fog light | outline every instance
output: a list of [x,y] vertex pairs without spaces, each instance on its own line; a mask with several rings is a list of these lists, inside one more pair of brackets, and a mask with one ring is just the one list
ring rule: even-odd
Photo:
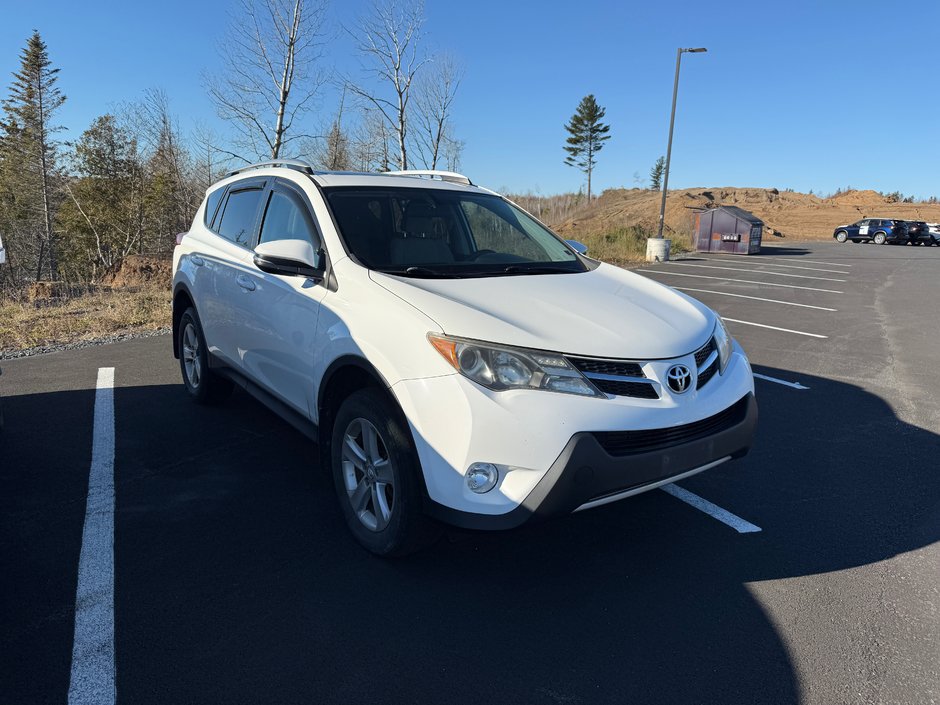
[[476,493],[481,494],[485,493],[492,489],[497,484],[498,478],[498,470],[496,466],[490,463],[472,463],[468,469],[466,476],[467,483],[470,490]]

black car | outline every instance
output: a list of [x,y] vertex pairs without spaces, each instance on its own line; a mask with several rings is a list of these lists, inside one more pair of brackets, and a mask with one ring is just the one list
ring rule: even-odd
[[849,240],[856,242],[871,241],[879,245],[887,243],[896,244],[904,244],[908,242],[908,236],[905,221],[893,219],[883,219],[867,218],[852,224],[839,226],[835,228],[833,236],[838,242],[843,243]]
[[934,243],[934,238],[927,223],[922,221],[907,221],[906,223],[908,234],[908,239],[911,244],[923,244],[930,245]]

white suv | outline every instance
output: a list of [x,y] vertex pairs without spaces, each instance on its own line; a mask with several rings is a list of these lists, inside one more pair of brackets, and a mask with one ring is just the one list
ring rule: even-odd
[[349,529],[363,546],[380,555],[404,554],[425,542],[439,520],[473,529],[510,529],[532,519],[569,513],[611,502],[696,473],[748,452],[757,418],[752,372],[744,354],[712,309],[664,285],[585,256],[581,245],[564,241],[508,200],[451,172],[403,172],[384,174],[320,173],[301,161],[276,161],[242,168],[209,189],[189,232],[180,236],[174,257],[173,342],[187,390],[199,402],[221,401],[237,383],[319,442],[322,464],[330,468]]

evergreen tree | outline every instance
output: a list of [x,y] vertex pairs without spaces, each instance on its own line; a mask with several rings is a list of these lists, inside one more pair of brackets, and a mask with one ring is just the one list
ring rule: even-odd
[[605,109],[598,105],[592,93],[582,99],[575,113],[565,127],[570,134],[563,149],[569,153],[565,160],[565,164],[578,168],[587,175],[587,199],[591,202],[591,179],[596,160],[596,155],[602,148],[605,141],[609,139],[609,125],[600,122],[605,115]]
[[[54,239],[53,222],[59,198],[56,187],[57,169],[57,145],[52,136],[61,128],[53,127],[53,116],[66,99],[56,86],[59,68],[52,68],[46,45],[35,30],[21,54],[21,65],[10,88],[9,98],[3,101],[3,119],[0,125],[0,186],[3,200],[4,220],[3,226],[11,240],[20,240],[12,249],[23,255],[19,263],[21,268],[32,267],[38,280],[46,270],[53,281],[57,278],[56,244]],[[23,239],[32,239],[29,245]]]
[[61,244],[61,268],[67,272],[69,280],[96,280],[103,273],[117,267],[124,256],[139,246],[145,222],[144,199],[144,170],[135,138],[111,114],[96,119],[76,143],[73,160],[74,177],[67,182],[65,188],[68,197],[59,210],[57,225],[70,236]]
[[665,168],[665,158],[661,155],[654,164],[650,172],[651,189],[658,191],[662,189],[662,180]]

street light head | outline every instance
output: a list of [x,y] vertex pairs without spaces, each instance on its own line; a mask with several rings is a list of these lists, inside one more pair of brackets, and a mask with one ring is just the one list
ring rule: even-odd
[[690,49],[686,49],[683,51],[690,53],[699,53],[708,52],[707,48],[688,48]]

